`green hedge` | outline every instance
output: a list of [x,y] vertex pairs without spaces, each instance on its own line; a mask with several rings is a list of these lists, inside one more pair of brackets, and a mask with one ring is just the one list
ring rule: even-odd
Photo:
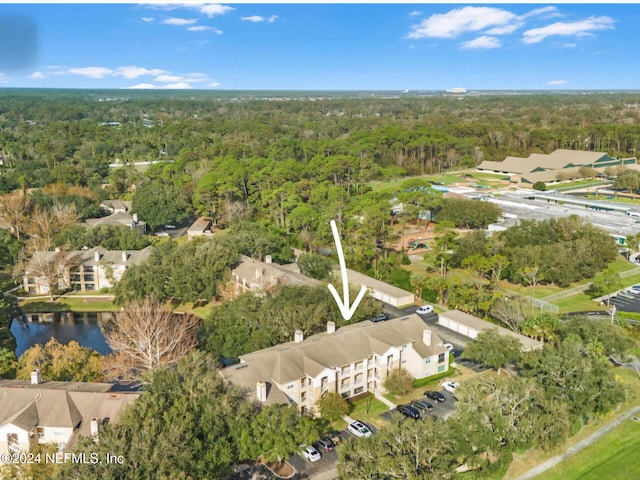
[[455,371],[454,367],[450,366],[448,370],[444,372],[434,375],[414,380],[412,384],[413,388],[419,388],[436,382],[444,378],[451,376]]

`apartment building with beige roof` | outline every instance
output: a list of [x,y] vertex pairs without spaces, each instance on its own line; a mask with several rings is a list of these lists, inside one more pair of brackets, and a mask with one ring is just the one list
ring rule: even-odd
[[336,329],[334,322],[328,322],[326,332],[305,338],[301,331],[296,331],[294,341],[278,345],[240,356],[240,363],[223,369],[222,374],[229,381],[245,388],[250,396],[265,404],[280,403],[296,404],[300,412],[317,414],[316,401],[327,392],[337,392],[347,399],[367,392],[384,393],[384,382],[391,371],[404,368],[415,378],[423,378],[447,371],[449,364],[448,352],[435,332],[428,328],[422,319],[414,315],[376,323],[365,321]]

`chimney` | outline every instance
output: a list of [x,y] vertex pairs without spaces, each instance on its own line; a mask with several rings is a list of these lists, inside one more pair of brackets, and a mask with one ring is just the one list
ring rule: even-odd
[[267,264],[271,264],[272,262],[272,256],[270,255],[266,255],[265,258],[265,263]]
[[133,213],[132,217],[134,224],[137,224],[138,222],[138,218],[137,213]]
[[122,251],[122,262],[126,263],[128,258],[128,254],[127,251]]
[[423,330],[423,343],[427,346],[431,346],[432,340],[432,331],[428,329],[424,329],[426,330]]
[[93,436],[94,441],[97,441],[99,431],[99,427],[98,420],[94,417],[90,423],[90,434],[92,438]]
[[31,371],[31,384],[33,385],[37,385],[41,383],[40,371],[39,369],[35,369]]
[[327,332],[328,334],[332,334],[335,333],[335,322],[333,321],[328,321],[327,324]]
[[258,380],[256,390],[257,388],[257,397],[260,402],[265,402],[267,398],[267,387],[265,382],[263,381],[259,381]]
[[99,251],[95,251],[94,254],[94,260],[97,262],[99,262],[101,257],[101,255]]
[[294,336],[294,340],[296,343],[300,343],[303,341],[304,337],[303,333],[300,329],[296,330]]

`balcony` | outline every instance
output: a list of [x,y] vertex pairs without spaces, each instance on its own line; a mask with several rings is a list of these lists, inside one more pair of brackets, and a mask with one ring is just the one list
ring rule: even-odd
[[352,385],[351,382],[345,382],[341,384],[340,387],[341,390],[350,389],[351,385]]

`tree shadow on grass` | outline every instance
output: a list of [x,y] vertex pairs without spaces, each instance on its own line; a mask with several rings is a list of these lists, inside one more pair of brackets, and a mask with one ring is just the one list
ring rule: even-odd
[[22,305],[20,308],[23,313],[39,313],[62,312],[71,311],[70,305],[66,303],[58,303],[46,301],[35,301],[37,302],[32,302]]

